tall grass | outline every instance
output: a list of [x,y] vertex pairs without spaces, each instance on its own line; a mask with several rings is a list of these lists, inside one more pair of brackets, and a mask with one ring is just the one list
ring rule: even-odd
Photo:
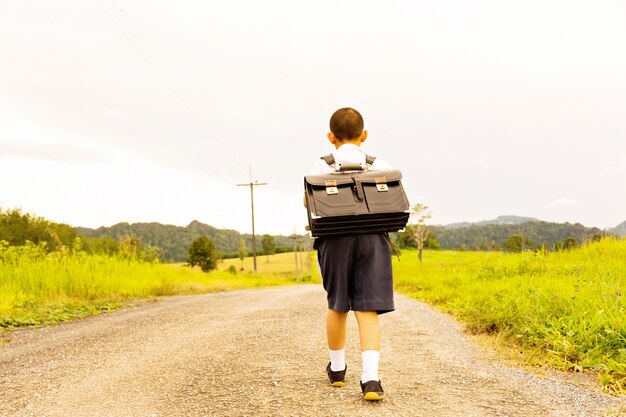
[[202,293],[272,285],[281,285],[295,283],[294,275],[289,273],[239,274],[234,275],[224,271],[205,273],[187,268],[173,268],[168,265],[146,262],[134,259],[101,255],[89,255],[81,251],[67,251],[47,253],[42,246],[29,245],[21,247],[9,247],[0,241],[0,329],[5,328],[52,323],[111,310],[118,308],[130,300],[166,295]]
[[462,319],[472,331],[493,334],[506,343],[521,347],[530,353],[529,357],[538,358],[561,369],[580,371],[590,370],[597,371],[606,390],[617,392],[626,390],[626,240],[606,239],[571,251],[555,253],[523,253],[519,254],[460,252],[428,252],[423,265],[419,265],[416,251],[403,251],[402,260],[394,265],[396,289],[413,297],[438,305]]

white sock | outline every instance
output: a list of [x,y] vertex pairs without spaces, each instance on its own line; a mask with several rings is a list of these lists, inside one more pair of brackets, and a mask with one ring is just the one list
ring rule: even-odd
[[330,360],[331,364],[331,370],[335,372],[339,371],[343,371],[346,367],[345,356],[345,348],[337,350],[333,350],[329,349]]
[[379,351],[371,350],[366,350],[361,353],[362,361],[362,371],[361,382],[375,381],[379,381],[378,371],[379,359],[380,355]]

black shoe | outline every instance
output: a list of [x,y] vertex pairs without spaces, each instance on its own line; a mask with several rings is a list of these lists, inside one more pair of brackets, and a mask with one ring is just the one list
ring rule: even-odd
[[382,387],[380,381],[371,380],[365,383],[361,382],[361,387],[363,392],[363,396],[365,400],[372,401],[376,401],[384,399],[384,392]]
[[332,371],[331,368],[331,363],[329,362],[326,369],[330,381],[330,385],[336,387],[340,387],[345,385],[345,376],[347,368],[347,364],[346,367],[343,371]]

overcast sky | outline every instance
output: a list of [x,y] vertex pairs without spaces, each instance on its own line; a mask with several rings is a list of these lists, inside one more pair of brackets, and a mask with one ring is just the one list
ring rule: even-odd
[[307,215],[302,207],[302,179],[318,158],[333,149],[325,138],[331,113],[339,107],[352,106],[362,112],[369,134],[364,151],[383,158],[402,171],[410,202],[430,205],[433,223],[485,220],[507,213],[604,228],[615,226],[626,219],[626,0],[527,0],[333,1],[299,2],[283,0],[250,1],[0,0],[0,207],[21,209],[76,226],[109,226],[121,221],[185,225],[194,219],[221,228],[250,232],[250,189],[235,186],[251,179],[269,183],[255,188],[256,233],[303,233]]

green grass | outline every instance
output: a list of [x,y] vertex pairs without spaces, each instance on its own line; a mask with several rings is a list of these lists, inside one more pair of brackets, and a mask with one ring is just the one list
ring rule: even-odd
[[623,392],[626,388],[626,240],[607,239],[572,251],[557,253],[524,253],[520,254],[434,251],[426,252],[423,265],[419,265],[416,252],[404,250],[401,261],[394,264],[395,284],[397,290],[410,296],[436,305],[460,318],[472,332],[494,335],[506,345],[520,347],[527,353],[526,357],[567,370],[597,372],[605,389],[612,392]]
[[149,299],[159,296],[203,293],[278,285],[296,284],[295,274],[285,267],[282,257],[290,254],[278,254],[272,272],[253,273],[247,272],[232,274],[222,269],[209,273],[189,268],[100,255],[88,255],[84,253],[59,252],[48,254],[36,247],[5,247],[0,243],[0,330],[21,327],[55,323],[114,310],[138,299]]

